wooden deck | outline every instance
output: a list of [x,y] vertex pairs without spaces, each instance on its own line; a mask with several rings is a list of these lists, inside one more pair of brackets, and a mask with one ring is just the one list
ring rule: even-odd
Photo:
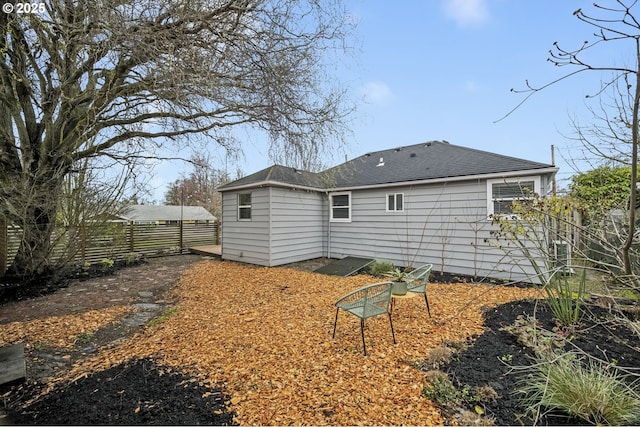
[[206,245],[204,246],[198,246],[190,247],[189,250],[192,253],[200,255],[209,256],[217,258],[221,257],[222,250],[221,245]]

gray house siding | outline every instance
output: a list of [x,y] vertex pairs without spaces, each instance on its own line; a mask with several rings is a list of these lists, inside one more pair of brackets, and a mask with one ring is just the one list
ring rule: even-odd
[[271,248],[270,265],[272,266],[322,257],[324,253],[323,216],[324,211],[323,194],[316,192],[279,188],[272,188],[271,207]]
[[[222,233],[222,259],[237,261],[267,266],[275,266],[324,256],[325,239],[323,219],[324,205],[322,193],[274,187],[264,187],[240,191],[223,192]],[[239,193],[252,193],[252,220],[238,220],[238,197]]]
[[[493,238],[489,232],[495,228],[487,217],[487,180],[478,180],[471,182],[459,182],[435,185],[426,185],[355,191],[351,192],[352,217],[349,223],[331,222],[330,256],[336,258],[347,256],[359,256],[391,261],[398,266],[416,266],[426,263],[434,264],[434,271],[500,278],[511,280],[534,280],[532,267],[526,259],[506,257],[504,251],[489,244],[484,240]],[[404,212],[386,212],[386,195],[390,193],[404,193]]]
[[[222,229],[222,259],[232,260],[260,265],[268,265],[269,253],[269,204],[270,188],[261,188],[244,191],[223,192]],[[252,202],[251,215],[251,220],[238,220],[238,193],[251,193]]]
[[[522,196],[520,189],[531,189],[530,181],[534,181],[534,190],[542,196],[546,195],[550,181],[559,170],[554,166],[453,145],[441,140],[369,153],[319,173],[307,172],[279,165],[274,165],[220,187],[223,197],[222,238],[222,258],[271,266],[320,257],[342,258],[348,256],[359,256],[391,261],[400,266],[415,266],[426,263],[433,263],[435,271],[514,280],[536,281],[533,268],[523,254],[515,250],[509,253],[495,246],[492,231],[496,230],[489,216],[492,212],[508,213],[510,201]],[[251,221],[238,221],[238,193],[252,191],[253,215]],[[401,211],[387,212],[387,196],[391,193],[403,193],[405,208]],[[343,197],[335,198],[336,206],[330,207],[331,191],[350,194],[350,218],[346,222],[344,216],[348,211]],[[517,248],[510,241],[503,247]],[[519,182],[520,187],[505,184]],[[338,221],[329,220],[335,214]],[[538,264],[545,264],[541,256]]]

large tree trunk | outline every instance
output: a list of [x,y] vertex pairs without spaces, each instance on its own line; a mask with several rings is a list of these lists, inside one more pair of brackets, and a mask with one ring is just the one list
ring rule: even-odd
[[57,197],[60,193],[60,177],[51,177],[47,180],[40,178],[37,183],[22,183],[21,187],[30,189],[16,196],[21,199],[20,215],[12,218],[13,222],[21,228],[22,235],[19,247],[16,255],[7,274],[19,277],[26,282],[32,282],[36,279],[49,277],[52,272],[53,264],[50,256],[53,247],[52,242],[52,236],[55,229],[57,208]]

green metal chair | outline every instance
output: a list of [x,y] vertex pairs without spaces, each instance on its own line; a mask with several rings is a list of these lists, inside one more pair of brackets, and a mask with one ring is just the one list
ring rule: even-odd
[[430,309],[426,288],[428,284],[430,273],[433,267],[433,264],[426,264],[408,273],[409,277],[404,280],[407,282],[407,292],[422,293],[424,294],[425,301],[429,316],[431,318]]
[[339,310],[343,310],[360,318],[361,333],[364,353],[365,357],[367,355],[364,334],[364,323],[365,319],[388,313],[394,345],[396,343],[390,310],[392,282],[381,282],[366,286],[351,292],[341,297],[335,302],[336,310],[336,314],[334,323],[333,338],[335,338]]

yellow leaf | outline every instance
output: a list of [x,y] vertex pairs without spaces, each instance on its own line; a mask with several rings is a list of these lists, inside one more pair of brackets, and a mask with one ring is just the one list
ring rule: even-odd
[[484,410],[478,405],[475,405],[475,411],[478,415],[482,415],[484,414]]

